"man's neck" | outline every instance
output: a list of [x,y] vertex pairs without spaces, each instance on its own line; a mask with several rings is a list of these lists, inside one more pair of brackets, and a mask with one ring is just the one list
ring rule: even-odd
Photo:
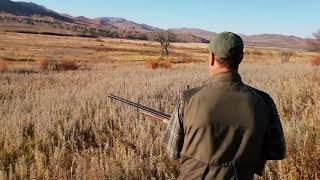
[[224,68],[222,69],[216,70],[211,72],[212,77],[213,76],[217,74],[229,72],[238,72],[238,69],[234,70],[228,68]]

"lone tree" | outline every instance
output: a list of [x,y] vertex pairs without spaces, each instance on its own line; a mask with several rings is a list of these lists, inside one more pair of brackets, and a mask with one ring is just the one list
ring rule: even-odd
[[169,49],[171,42],[177,41],[176,40],[176,36],[173,32],[169,31],[160,31],[156,33],[153,39],[154,40],[160,43],[162,49],[161,50],[161,55],[164,56],[169,56]]

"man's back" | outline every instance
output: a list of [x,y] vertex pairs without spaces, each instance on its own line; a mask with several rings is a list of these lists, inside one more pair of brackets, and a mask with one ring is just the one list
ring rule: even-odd
[[212,77],[204,86],[185,91],[182,93],[182,101],[171,119],[164,135],[164,143],[170,158],[181,160],[179,179],[252,179],[255,173],[261,175],[266,160],[276,160],[284,158],[285,152],[285,145],[282,127],[280,121],[276,108],[272,99],[268,94],[253,88],[242,83],[240,75],[237,72],[244,55],[243,50],[244,46],[241,37],[231,32],[224,32],[219,34],[211,41],[208,48],[210,51],[208,59],[209,71]]
[[[271,112],[272,107],[265,100],[267,94],[252,88],[242,83],[241,79],[238,73],[232,72],[227,72],[216,75],[210,79],[210,81],[202,87],[189,90],[183,93],[182,110],[180,117],[183,138],[183,142],[179,151],[181,158],[180,174],[179,179],[252,179],[255,172],[260,174],[261,169],[258,169],[265,160],[271,157],[266,157],[264,147],[270,140],[266,139],[269,133]],[[278,156],[283,156],[282,149]],[[283,132],[280,125],[279,132]],[[274,140],[275,143],[280,141]]]
[[[243,177],[253,176],[254,168],[260,159],[262,145],[268,121],[267,106],[262,98],[250,88],[242,83],[240,76],[236,73],[221,73],[210,80],[207,84],[202,87],[192,91],[196,91],[191,97],[185,96],[183,127],[185,134],[183,146],[181,153],[185,158],[189,157],[207,165],[202,167],[207,169],[208,173],[207,176],[217,178],[220,176],[229,179],[234,176],[237,170],[238,176]],[[185,167],[182,163],[181,170]]]

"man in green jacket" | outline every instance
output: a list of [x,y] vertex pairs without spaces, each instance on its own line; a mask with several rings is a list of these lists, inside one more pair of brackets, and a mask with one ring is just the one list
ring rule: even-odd
[[181,98],[181,102],[172,117],[164,134],[164,144],[171,159],[180,159],[180,173],[178,179],[208,179],[227,180],[231,179],[242,180],[253,179],[255,174],[262,175],[266,160],[279,160],[284,158],[286,150],[284,136],[278,113],[274,102],[270,96],[266,93],[251,87],[243,83],[237,69],[243,58],[243,54],[244,45],[240,36],[230,32],[224,32],[215,36],[211,41],[209,47],[210,52],[208,60],[211,77],[203,86],[191,89],[183,92]]

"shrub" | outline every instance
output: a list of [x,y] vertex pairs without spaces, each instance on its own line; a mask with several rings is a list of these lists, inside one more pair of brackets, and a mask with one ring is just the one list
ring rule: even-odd
[[6,61],[1,59],[0,60],[0,72],[4,72],[8,70],[8,65]]
[[146,64],[146,68],[151,69],[157,69],[159,64],[158,63],[157,61],[147,61]]
[[188,64],[196,62],[192,59],[186,59],[188,60],[184,60],[184,63]]
[[61,70],[75,70],[79,69],[78,63],[77,65],[75,62],[68,60],[63,60],[59,63],[61,67]]
[[49,61],[46,59],[38,59],[36,62],[39,69],[42,70],[48,70],[49,66]]
[[172,68],[172,63],[169,61],[160,61],[158,64],[158,66],[159,68],[170,69]]
[[74,62],[69,60],[53,61],[49,61],[45,59],[41,59],[37,61],[37,62],[39,69],[43,70],[54,71],[64,71],[73,70],[77,70],[79,69],[79,65],[78,64]]
[[320,66],[320,56],[318,56],[312,60],[312,65],[316,66]]
[[60,71],[61,69],[61,65],[56,61],[50,61],[48,65],[47,70],[52,71]]
[[157,68],[171,69],[172,67],[172,63],[169,61],[150,61],[146,62],[146,68],[151,69],[159,69]]

